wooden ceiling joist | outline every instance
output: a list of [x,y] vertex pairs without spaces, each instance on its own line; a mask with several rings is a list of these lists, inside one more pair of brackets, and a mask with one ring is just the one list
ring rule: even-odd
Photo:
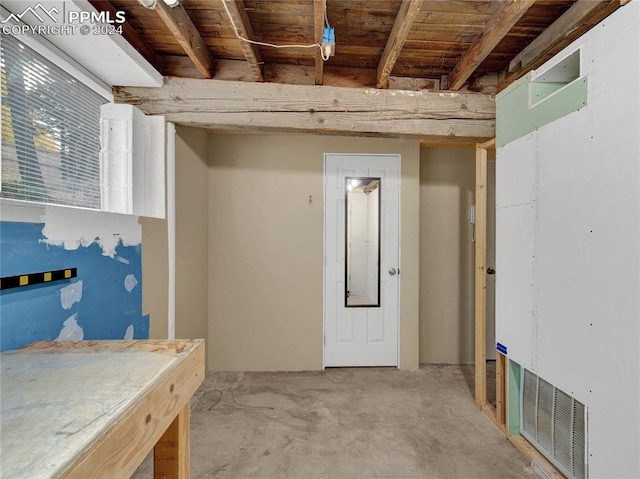
[[[313,0],[314,14],[314,35],[315,43],[322,44],[323,38],[326,2],[326,0]],[[320,49],[317,49],[315,53],[315,85],[322,85],[323,81],[324,61]]]
[[472,74],[518,21],[535,2],[535,0],[505,0],[499,9],[488,21],[485,25],[482,32],[463,55],[449,76],[449,88],[452,90],[457,90],[461,88]]
[[212,78],[214,61],[209,50],[184,7],[180,4],[174,7],[167,6],[164,1],[159,0],[156,4],[155,10],[159,16],[163,21],[186,53],[201,73],[204,78]]
[[325,86],[319,88],[314,85],[291,85],[266,83],[208,80],[167,77],[162,88],[114,87],[114,96],[117,102],[133,104],[148,114],[160,114],[177,124],[197,127],[339,134],[410,138],[423,140],[444,139],[451,141],[483,141],[495,135],[495,101],[492,96],[476,93],[449,93],[422,91],[403,92],[362,88],[348,88]]
[[606,1],[586,0],[579,0],[573,5],[561,16],[525,48],[510,61],[508,72],[512,73],[518,70],[526,70],[536,64],[538,60],[567,37],[587,19],[591,17],[596,11],[602,9],[606,4],[611,3],[611,0]]
[[386,44],[384,51],[377,69],[377,88],[389,88],[389,77],[404,45],[413,24],[422,5],[422,0],[403,0],[397,15],[391,32]]
[[[390,88],[401,90],[436,90],[477,91],[495,93],[553,56],[628,0],[538,0],[527,10],[533,0],[375,0],[290,0],[182,0],[183,6],[170,10],[159,0],[157,9],[172,29],[168,29],[161,17],[132,0],[89,0],[101,11],[126,13],[125,36],[163,75],[184,77],[216,79],[289,83],[293,84]],[[321,44],[325,24],[326,3],[331,24],[339,35],[336,56],[324,62],[319,49],[283,49],[255,47],[239,40],[232,29],[227,8],[233,11],[242,36],[279,45]],[[202,43],[189,20],[185,25],[186,11],[192,17],[206,46]],[[215,59],[215,70],[211,73],[211,58]],[[495,77],[491,86],[484,80]]]
[[[254,40],[254,32],[248,15],[243,0],[222,0],[226,4],[238,34],[245,39]],[[263,81],[264,77],[263,62],[260,51],[256,45],[246,41],[239,39],[241,48],[254,77],[255,81]]]

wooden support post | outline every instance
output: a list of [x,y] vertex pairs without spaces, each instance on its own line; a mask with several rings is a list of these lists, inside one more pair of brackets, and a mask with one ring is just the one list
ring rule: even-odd
[[486,404],[486,270],[486,261],[487,249],[486,236],[487,226],[486,222],[487,218],[487,151],[484,144],[478,144],[476,148],[476,197],[475,252],[475,404],[481,410]]
[[496,358],[496,416],[497,422],[501,425],[506,425],[506,356],[498,352]]
[[188,400],[182,409],[157,443],[154,449],[154,479],[189,479],[190,475],[190,468],[189,457],[190,447],[189,440],[190,418],[190,404]]

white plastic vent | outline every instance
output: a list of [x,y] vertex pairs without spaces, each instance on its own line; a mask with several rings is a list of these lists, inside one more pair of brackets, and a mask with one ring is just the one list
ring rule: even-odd
[[524,369],[524,373],[522,377],[521,400],[521,434],[535,446],[563,473],[569,478],[580,479],[587,479],[586,420],[586,409],[584,405],[528,370]]

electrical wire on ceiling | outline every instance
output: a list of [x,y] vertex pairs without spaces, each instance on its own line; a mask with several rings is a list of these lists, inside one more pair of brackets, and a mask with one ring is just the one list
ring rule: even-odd
[[[220,0],[228,16],[236,36],[240,40],[252,44],[274,48],[319,48],[323,61],[327,61],[331,55],[324,45],[319,43],[309,44],[297,44],[279,45],[266,42],[255,41],[242,36],[238,30],[232,15],[227,5],[227,0]],[[327,15],[326,0],[324,1],[324,17],[325,29],[330,28]]]
[[325,28],[331,28],[329,23],[328,20],[327,13],[327,9],[326,0],[323,1],[324,16]]

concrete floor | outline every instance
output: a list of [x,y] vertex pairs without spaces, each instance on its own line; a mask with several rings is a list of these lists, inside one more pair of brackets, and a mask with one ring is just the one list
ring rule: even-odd
[[[301,479],[324,478],[489,478],[493,479],[538,478],[530,465],[473,404],[473,366],[426,365],[417,371],[404,371],[391,368],[330,369],[324,372],[278,373],[208,373],[203,384],[192,400],[191,477],[195,479],[226,478],[282,478]],[[147,459],[132,478],[145,479],[153,477],[151,459]]]

